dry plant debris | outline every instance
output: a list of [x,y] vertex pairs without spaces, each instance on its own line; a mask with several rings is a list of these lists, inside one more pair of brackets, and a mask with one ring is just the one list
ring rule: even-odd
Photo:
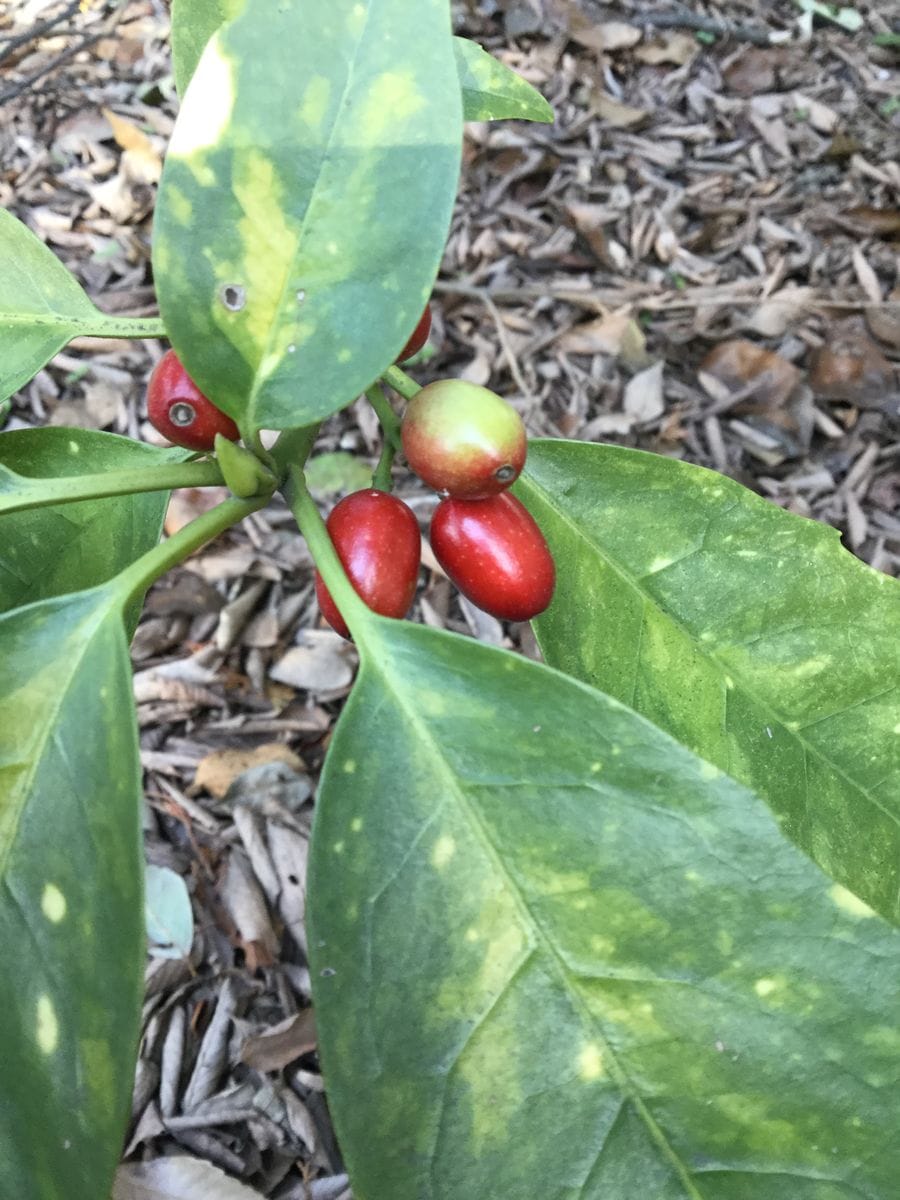
[[[518,405],[533,435],[619,442],[715,467],[790,509],[840,527],[850,548],[880,571],[900,573],[900,74],[898,53],[875,38],[899,30],[896,6],[885,0],[853,5],[857,29],[817,17],[808,4],[739,1],[654,5],[633,0],[469,0],[456,6],[457,25],[542,89],[558,113],[555,126],[475,125],[467,128],[463,184],[436,293],[434,353],[416,372],[423,382],[450,374],[490,386]],[[224,537],[153,590],[133,646],[146,787],[147,859],[188,881],[195,935],[189,958],[150,958],[134,1112],[115,1200],[159,1196],[335,1200],[349,1196],[316,1059],[302,920],[307,843],[317,770],[355,667],[354,650],[318,624],[309,556],[285,509],[274,506]],[[69,265],[102,308],[135,315],[155,313],[149,254],[154,188],[176,111],[163,0],[21,0],[0,9],[0,202],[21,217]],[[145,380],[162,350],[151,343],[74,342],[16,397],[10,427],[74,423],[152,439],[144,408]],[[426,546],[417,615],[427,623],[537,654],[529,628],[504,626],[456,598]],[[323,499],[359,485],[359,459],[375,465],[378,432],[368,411],[358,405],[326,425],[316,489]],[[399,469],[397,487],[425,525],[436,500]],[[166,525],[171,533],[209,501],[199,492],[176,495]]]

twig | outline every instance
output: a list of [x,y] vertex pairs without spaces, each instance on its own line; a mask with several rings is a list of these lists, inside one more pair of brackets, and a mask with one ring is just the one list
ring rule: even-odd
[[77,12],[81,5],[81,0],[72,0],[62,12],[39,23],[32,27],[24,33],[11,37],[0,44],[0,61],[4,60],[17,48],[39,38],[52,30]]
[[76,44],[71,45],[61,52],[50,62],[32,74],[18,81],[0,94],[0,106],[30,88],[31,85],[44,76],[53,72],[60,66],[86,48],[100,40],[105,36],[105,30],[90,36],[86,36]]
[[726,19],[718,19],[680,8],[674,8],[662,12],[644,11],[632,15],[629,19],[636,24],[662,29],[686,29],[713,34],[717,36],[750,43],[759,46],[769,46],[779,37],[775,31],[759,26],[748,25]]
[[485,294],[482,299],[496,327],[499,341],[511,373],[516,384],[522,394],[532,406],[536,403],[536,399],[524,378],[522,374],[499,310],[490,295]]

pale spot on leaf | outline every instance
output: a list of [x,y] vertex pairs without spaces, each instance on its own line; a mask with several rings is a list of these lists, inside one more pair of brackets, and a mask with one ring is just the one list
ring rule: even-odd
[[48,1056],[54,1053],[57,1047],[59,1038],[59,1024],[51,998],[43,993],[38,999],[36,1007],[36,1038],[38,1047],[43,1054]]
[[602,1078],[605,1072],[601,1047],[595,1041],[585,1045],[579,1053],[577,1066],[580,1078],[585,1081],[592,1081]]
[[447,865],[454,855],[456,851],[456,843],[452,836],[448,835],[443,835],[437,839],[432,849],[431,858],[431,863],[436,869],[441,870]]
[[853,916],[861,918],[867,918],[875,915],[874,910],[850,891],[839,884],[835,884],[829,891],[829,895],[836,905],[844,911]]
[[58,924],[65,918],[67,910],[66,900],[60,889],[54,883],[47,883],[44,888],[41,899],[41,908],[45,917],[54,924]]
[[187,157],[200,150],[211,148],[219,142],[229,125],[234,99],[234,90],[231,61],[223,55],[218,39],[215,35],[207,46],[196,69],[188,95],[188,101],[179,114],[169,145],[168,154],[177,157]]

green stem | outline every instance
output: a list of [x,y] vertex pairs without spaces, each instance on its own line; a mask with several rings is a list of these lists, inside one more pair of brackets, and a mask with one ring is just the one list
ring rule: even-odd
[[296,466],[302,469],[312,450],[320,429],[320,422],[310,426],[284,431],[279,437],[270,453],[276,469],[276,474],[280,482],[287,483],[290,468]]
[[395,447],[389,439],[385,438],[380,458],[373,476],[373,487],[386,492],[390,492],[393,486],[392,473],[392,467],[396,452]]
[[170,569],[183,561],[198,549],[244,518],[267,504],[270,496],[264,495],[245,500],[231,498],[194,520],[132,564],[117,577],[116,585],[121,591],[122,599],[125,606],[142,596],[153,583]]
[[335,604],[357,642],[367,626],[372,615],[351,584],[338,557],[324,523],[308,490],[302,468],[292,465],[289,480],[284,494],[312,554],[315,563]]
[[366,390],[366,397],[379,418],[386,442],[390,442],[397,451],[401,446],[401,422],[380,387],[376,382]]
[[421,385],[396,366],[391,366],[382,375],[382,380],[407,400],[411,400],[421,389]]
[[79,501],[158,491],[167,491],[174,488],[218,486],[224,482],[221,470],[216,462],[195,462],[51,479],[33,480],[19,475],[25,488],[0,495],[0,516],[11,512]]
[[165,338],[167,334],[163,321],[158,318],[133,318],[109,316],[102,313],[103,323],[99,329],[81,336],[89,336],[134,339],[145,338]]
[[12,399],[8,398],[0,403],[0,430],[4,427],[11,413],[12,407]]

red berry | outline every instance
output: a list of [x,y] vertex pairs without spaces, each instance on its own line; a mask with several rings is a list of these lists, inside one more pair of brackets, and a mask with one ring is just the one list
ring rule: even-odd
[[[421,539],[416,516],[405,503],[388,493],[375,489],[367,489],[347,496],[335,506],[327,520],[326,525],[336,551],[354,588],[370,609],[384,616],[402,618],[408,612],[415,594],[421,551]],[[349,637],[349,631],[318,571],[315,572],[315,585],[319,607],[329,624],[344,637]]]
[[427,306],[415,329],[395,361],[401,363],[411,358],[420,351],[427,341],[431,328],[432,321],[430,308]]
[[402,424],[403,448],[411,469],[430,486],[453,497],[478,499],[501,493],[519,476],[526,458],[527,442],[524,426],[517,411],[499,396],[485,388],[459,380],[444,380],[430,384],[417,393],[407,407]]
[[195,450],[213,449],[215,436],[218,432],[229,440],[236,441],[240,436],[238,428],[232,419],[218,409],[198,388],[188,374],[173,350],[168,350],[155,367],[149,380],[147,397],[148,417],[152,425],[173,444]]
[[460,591],[478,607],[498,618],[516,621],[529,620],[544,611],[551,601],[555,583],[555,567],[551,552],[538,526],[525,507],[512,495],[505,493],[483,500],[446,499],[439,504],[431,523],[431,544],[437,560]]

